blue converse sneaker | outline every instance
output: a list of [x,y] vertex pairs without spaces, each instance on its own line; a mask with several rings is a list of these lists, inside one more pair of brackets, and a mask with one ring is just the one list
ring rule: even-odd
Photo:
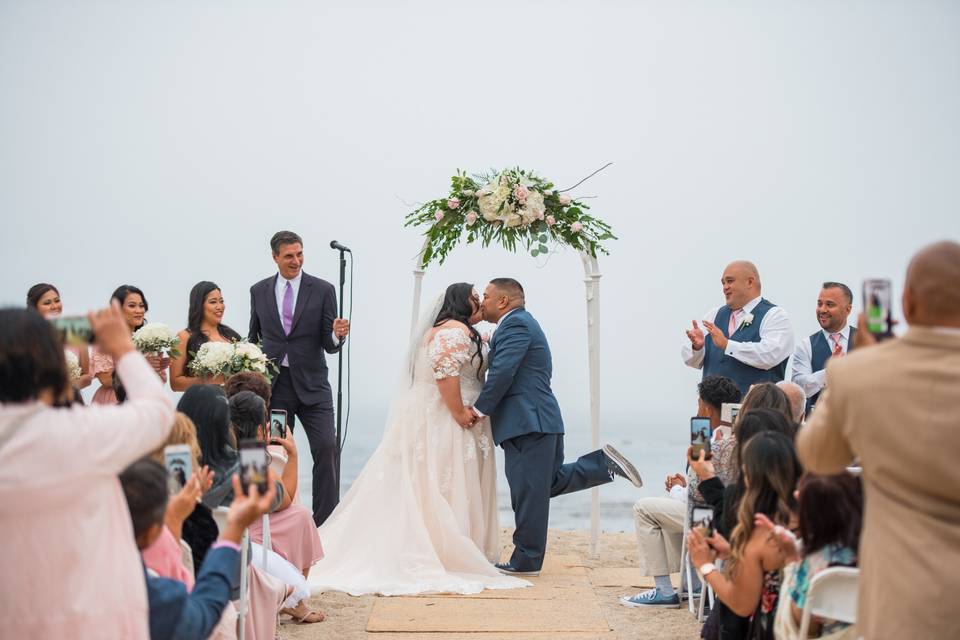
[[629,607],[648,607],[678,609],[680,608],[680,599],[676,593],[668,597],[661,595],[658,589],[655,588],[639,593],[633,596],[624,596],[619,599],[621,605]]

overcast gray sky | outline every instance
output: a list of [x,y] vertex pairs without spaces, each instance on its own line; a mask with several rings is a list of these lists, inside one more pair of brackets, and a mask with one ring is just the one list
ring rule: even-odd
[[[533,168],[565,187],[609,161],[615,164],[577,190],[621,237],[602,261],[602,412],[605,423],[639,435],[627,448],[638,456],[647,438],[683,445],[699,373],[682,366],[678,352],[688,322],[722,300],[718,278],[731,258],[752,258],[760,267],[766,296],[789,311],[799,337],[815,331],[814,304],[820,281],[841,280],[858,290],[863,277],[892,277],[898,294],[909,255],[928,241],[960,235],[960,5],[954,2],[342,2],[61,2],[4,0],[0,5],[0,302],[20,305],[30,284],[49,280],[60,287],[68,313],[103,304],[116,285],[130,282],[146,290],[151,319],[183,328],[190,286],[205,278],[220,283],[227,302],[227,323],[246,328],[249,284],[274,272],[266,241],[275,229],[291,228],[305,236],[306,271],[334,281],[338,262],[326,243],[335,238],[355,249],[356,261],[353,349],[355,430],[378,433],[406,340],[418,232],[401,228],[410,204],[445,194],[451,172],[514,165]],[[424,290],[429,296],[451,282],[513,275],[527,287],[529,305],[553,343],[556,389],[571,431],[585,428],[588,402],[582,268],[574,252],[560,251],[548,261],[467,246],[427,274]]]

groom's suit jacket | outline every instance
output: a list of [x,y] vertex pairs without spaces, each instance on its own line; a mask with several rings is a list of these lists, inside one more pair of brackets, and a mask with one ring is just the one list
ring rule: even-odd
[[293,386],[299,400],[306,405],[318,405],[322,408],[334,408],[324,351],[333,355],[341,349],[332,336],[333,322],[336,317],[336,293],[333,285],[303,272],[297,297],[290,335],[285,334],[279,312],[276,295],[277,274],[251,286],[251,314],[249,336],[251,342],[262,342],[264,353],[279,366],[286,354]]
[[489,366],[485,385],[474,405],[479,411],[491,418],[492,434],[497,445],[508,439],[531,433],[564,434],[564,429],[559,405],[551,389],[552,357],[548,343],[539,323],[521,306],[503,319],[490,341]]

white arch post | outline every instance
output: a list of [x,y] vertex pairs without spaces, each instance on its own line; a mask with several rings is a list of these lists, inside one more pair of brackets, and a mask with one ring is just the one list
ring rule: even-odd
[[[600,281],[601,275],[597,259],[584,252],[579,252],[584,269],[584,279],[586,296],[589,376],[591,439],[593,449],[599,449],[600,414],[599,351],[600,324],[599,319]],[[429,241],[427,241],[415,260],[413,298],[410,331],[414,330],[418,322],[422,287],[422,281],[425,271],[422,257]],[[590,554],[596,555],[599,532],[599,489],[595,486],[591,491]]]

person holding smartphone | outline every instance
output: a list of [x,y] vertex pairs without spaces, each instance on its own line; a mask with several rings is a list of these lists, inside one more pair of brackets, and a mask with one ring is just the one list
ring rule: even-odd
[[[0,625],[6,638],[101,639],[107,630],[115,637],[148,640],[147,601],[142,568],[125,501],[116,477],[126,466],[162,445],[170,431],[174,410],[154,370],[136,350],[118,304],[88,316],[99,352],[112,359],[129,395],[124,406],[54,408],[59,399],[71,395],[61,341],[51,324],[31,309],[0,309],[0,440],[0,530],[5,538],[0,548],[0,565],[10,579],[17,577],[16,588],[5,589],[0,604]],[[40,557],[44,566],[66,571],[76,579],[57,579],[54,574],[38,575]]]

